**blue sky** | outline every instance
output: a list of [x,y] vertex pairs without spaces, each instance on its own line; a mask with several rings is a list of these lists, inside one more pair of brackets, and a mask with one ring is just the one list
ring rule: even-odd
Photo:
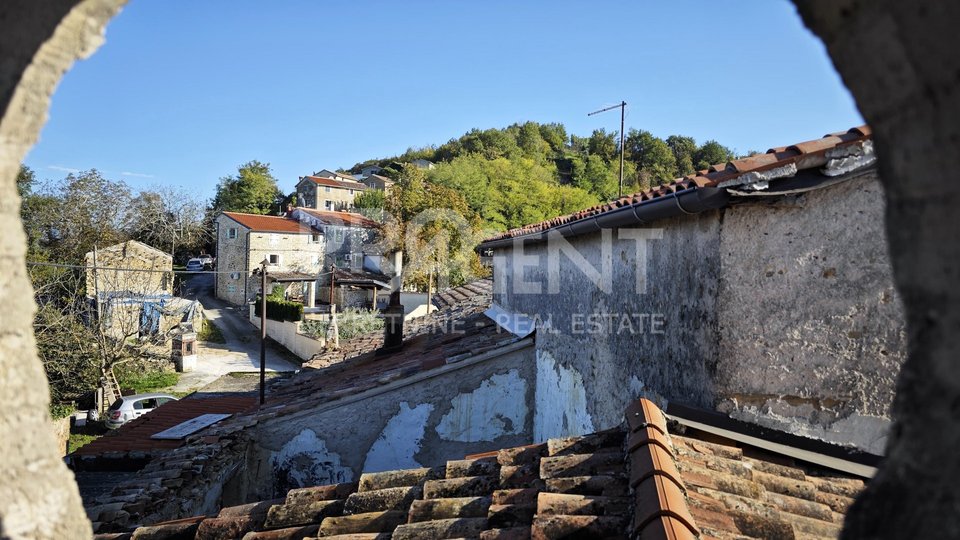
[[585,113],[626,100],[628,128],[646,129],[663,138],[674,133],[715,140],[744,152],[815,138],[863,122],[819,41],[804,28],[791,3],[784,0],[655,2],[651,1],[371,1],[133,0],[108,26],[105,46],[67,73],[54,96],[49,119],[38,144],[24,161],[43,179],[60,179],[70,170],[95,168],[138,189],[159,185],[179,185],[205,199],[213,195],[218,178],[235,173],[238,165],[253,159],[270,163],[283,191],[291,192],[298,176],[325,168],[349,167],[358,161],[402,153],[407,147],[440,144],[473,128],[501,127],[526,120],[564,123],[571,134],[588,135],[595,128],[619,129],[616,111],[588,118]]

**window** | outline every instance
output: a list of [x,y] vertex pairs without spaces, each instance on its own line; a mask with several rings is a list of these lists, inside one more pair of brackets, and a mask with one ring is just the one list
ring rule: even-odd
[[237,291],[237,286],[235,285],[229,284],[231,285],[227,285],[227,292],[230,293],[236,293]]
[[321,234],[317,233],[312,233],[311,236],[310,242],[313,243],[320,243],[322,238]]
[[234,280],[238,280],[240,276],[240,273],[238,272],[232,272],[230,275],[230,279]]
[[277,254],[272,254],[268,255],[269,264],[272,265],[279,265],[280,261],[280,256]]
[[363,253],[352,253],[352,268],[362,268],[363,258]]
[[349,193],[351,196],[354,195],[354,189],[351,189],[350,188]]
[[229,239],[235,239],[237,236],[237,229],[235,228],[229,228],[227,232],[229,233],[227,235]]
[[324,208],[327,210],[332,210],[332,201],[330,200],[325,200],[324,203]]
[[331,192],[331,187],[327,186],[325,188],[325,192]]
[[343,242],[344,240],[344,232],[343,230],[338,228],[335,232],[335,240],[338,244]]

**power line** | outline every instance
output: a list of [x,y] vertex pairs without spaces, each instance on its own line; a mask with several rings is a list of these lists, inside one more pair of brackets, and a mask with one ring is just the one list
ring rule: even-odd
[[[205,271],[169,270],[139,269],[135,268],[123,268],[99,266],[91,266],[72,264],[31,261],[26,261],[27,266],[38,266],[62,268],[72,269],[95,270],[118,271],[150,273],[177,274],[206,274],[210,275],[217,274],[234,274],[234,271]],[[314,274],[318,278],[332,273],[331,271]]]

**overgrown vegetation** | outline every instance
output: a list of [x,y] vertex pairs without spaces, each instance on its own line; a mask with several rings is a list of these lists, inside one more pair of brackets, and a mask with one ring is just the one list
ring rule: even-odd
[[[378,312],[354,308],[347,308],[337,315],[338,332],[341,339],[350,339],[354,337],[382,330],[384,325],[383,319],[378,316]],[[314,338],[325,338],[329,329],[330,322],[317,320],[307,320],[302,323],[300,328],[302,333]]]
[[197,340],[205,342],[223,344],[227,342],[221,330],[211,321],[205,318],[204,319],[200,330],[197,334]]
[[133,361],[122,363],[116,367],[114,371],[121,389],[128,390],[138,394],[158,391],[176,385],[180,378],[180,374],[154,362],[144,361]]

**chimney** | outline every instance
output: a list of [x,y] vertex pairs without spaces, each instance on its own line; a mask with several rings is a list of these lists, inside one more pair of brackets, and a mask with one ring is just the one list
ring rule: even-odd
[[391,281],[390,301],[383,313],[385,318],[384,333],[384,346],[376,352],[379,354],[387,354],[401,349],[403,344],[403,328],[404,308],[400,301],[400,291],[402,284],[402,251],[396,251],[394,255],[394,275]]

